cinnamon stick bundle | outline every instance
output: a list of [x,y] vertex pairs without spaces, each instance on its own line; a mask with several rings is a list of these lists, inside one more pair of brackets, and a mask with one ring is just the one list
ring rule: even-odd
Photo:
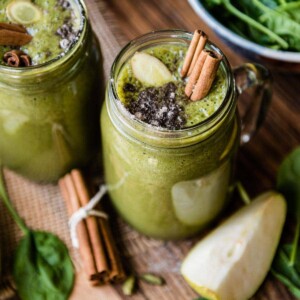
[[[79,249],[85,271],[89,279],[93,284],[100,283],[105,283],[111,281],[122,281],[125,277],[125,273],[107,220],[102,218],[97,218],[93,216],[89,216],[77,224],[77,233],[79,244]],[[60,189],[66,204],[69,216],[71,216],[82,207],[89,203],[91,197],[83,176],[79,170],[75,169],[71,171],[71,173],[64,176],[59,182]]]
[[193,101],[200,100],[206,96],[210,90],[217,73],[218,67],[222,59],[221,55],[214,51],[205,49],[205,45],[208,38],[206,34],[200,30],[196,30],[195,32],[186,56],[181,73],[182,78],[187,75],[189,76],[185,90],[185,94]]

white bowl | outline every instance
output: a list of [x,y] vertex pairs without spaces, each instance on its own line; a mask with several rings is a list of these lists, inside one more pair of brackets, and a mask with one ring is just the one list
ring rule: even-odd
[[203,21],[207,23],[210,27],[217,35],[220,39],[236,52],[251,60],[261,63],[272,69],[283,71],[294,72],[300,72],[300,53],[296,52],[292,52],[276,50],[265,47],[248,40],[238,35],[223,25],[210,14],[206,9],[200,2],[199,0],[188,0],[188,1],[194,10],[200,17]]

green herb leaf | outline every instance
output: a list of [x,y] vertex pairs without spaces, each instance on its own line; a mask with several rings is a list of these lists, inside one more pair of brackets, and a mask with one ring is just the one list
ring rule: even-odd
[[15,256],[13,273],[20,297],[24,300],[36,300],[40,299],[59,300],[63,300],[67,299],[72,289],[74,281],[74,272],[72,262],[69,256],[67,248],[61,240],[53,234],[46,232],[34,231],[30,231],[19,243]]
[[300,147],[299,147],[286,157],[282,163],[279,169],[277,179],[277,188],[285,197],[287,201],[289,213],[294,214],[297,218],[300,217]]
[[217,18],[223,24],[238,34],[264,46],[272,48],[293,51],[300,51],[300,27],[299,23],[300,15],[300,1],[295,0],[290,1],[262,0],[205,0],[201,1],[211,14]]
[[296,257],[295,263],[292,267],[289,263],[289,258],[293,250],[293,245],[289,244],[285,244],[279,248],[273,262],[271,272],[277,279],[287,286],[291,293],[295,295],[298,298],[300,298],[300,254],[298,253]]

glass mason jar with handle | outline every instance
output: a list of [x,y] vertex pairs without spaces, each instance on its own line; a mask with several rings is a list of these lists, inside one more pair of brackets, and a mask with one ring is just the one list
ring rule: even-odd
[[[178,130],[167,130],[162,128],[150,126],[132,117],[120,103],[117,92],[116,84],[121,68],[135,52],[162,43],[181,43],[185,46],[190,43],[192,35],[188,32],[177,30],[169,30],[150,33],[134,40],[123,48],[113,64],[106,94],[106,101],[102,108],[101,121],[105,176],[109,189],[109,193],[114,206],[123,218],[132,226],[139,231],[149,236],[164,239],[176,239],[191,236],[203,228],[218,216],[228,201],[228,189],[233,179],[233,170],[235,155],[241,140],[248,141],[257,128],[262,118],[270,98],[270,79],[267,70],[258,65],[247,64],[232,71],[226,58],[222,60],[220,67],[225,77],[227,89],[225,97],[217,111],[205,120],[196,125]],[[251,108],[244,117],[247,123],[241,122],[237,109],[237,96],[249,87],[257,86],[258,96],[252,100]],[[209,41],[206,47],[222,54],[221,50]]]
[[42,64],[23,68],[15,68],[3,65],[0,66],[0,162],[5,166],[31,179],[38,181],[54,181],[72,168],[85,166],[96,155],[99,143],[97,138],[99,134],[98,122],[100,111],[101,80],[102,72],[100,50],[93,36],[87,16],[87,10],[82,0],[73,1],[83,23],[79,38],[75,45],[63,56],[51,60]]

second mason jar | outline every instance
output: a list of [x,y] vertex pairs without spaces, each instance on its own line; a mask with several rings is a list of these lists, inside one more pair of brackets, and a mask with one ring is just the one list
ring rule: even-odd
[[[82,0],[70,1],[81,23],[81,31],[74,45],[63,55],[38,65],[16,68],[0,64],[0,163],[30,179],[44,182],[55,181],[71,169],[75,167],[84,167],[96,157],[99,144],[97,137],[99,133],[98,121],[100,112],[101,88],[102,83],[101,72],[100,50],[94,39],[87,15],[86,8]],[[44,43],[46,43],[46,37],[42,37]]]
[[[220,66],[221,72],[225,79],[226,92],[222,103],[216,112],[198,124],[176,130],[172,130],[149,125],[133,117],[126,109],[119,99],[117,88],[120,73],[125,63],[138,51],[143,51],[148,48],[159,45],[171,44],[181,47],[186,48],[191,39],[191,34],[187,32],[178,30],[170,30],[151,33],[143,36],[129,43],[120,53],[113,64],[111,72],[111,79],[108,85],[105,103],[102,110],[101,121],[105,174],[111,199],[115,207],[122,217],[132,226],[139,231],[149,236],[164,239],[176,239],[191,236],[203,228],[218,216],[228,201],[228,190],[233,178],[234,159],[240,139],[240,132],[241,128],[236,106],[237,94],[233,75],[227,60],[224,56]],[[221,51],[214,45],[208,42],[206,47],[223,55]]]

